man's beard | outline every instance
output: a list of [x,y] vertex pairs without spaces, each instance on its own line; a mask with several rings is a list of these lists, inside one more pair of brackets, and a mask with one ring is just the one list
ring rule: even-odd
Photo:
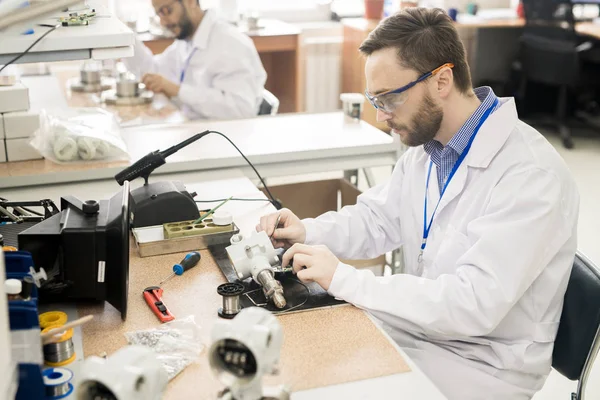
[[[180,19],[177,25],[180,29],[180,31],[176,38],[180,40],[183,40],[188,38],[192,35],[193,31],[193,26],[188,16],[184,13]],[[173,31],[173,27],[169,27],[170,30]]]
[[427,92],[418,110],[412,119],[411,126],[394,124],[392,120],[387,123],[389,127],[397,131],[405,131],[408,133],[404,137],[400,136],[403,143],[408,146],[413,147],[422,145],[434,139],[440,128],[443,117],[443,112],[441,108],[433,102],[431,97]]

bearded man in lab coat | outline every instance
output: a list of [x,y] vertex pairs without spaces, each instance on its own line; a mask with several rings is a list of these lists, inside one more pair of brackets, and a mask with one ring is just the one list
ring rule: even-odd
[[[518,120],[514,98],[498,98],[488,86],[473,89],[464,49],[452,21],[441,9],[407,9],[382,21],[359,48],[366,57],[367,97],[377,109],[377,114],[410,149],[399,159],[389,181],[363,193],[355,205],[311,219],[299,220],[290,210],[281,210],[281,224],[275,229],[276,213],[263,217],[256,229],[273,233],[275,247],[291,246],[283,256],[283,266],[291,262],[299,280],[316,282],[331,294],[369,312],[450,400],[487,399],[529,399],[542,386],[551,368],[551,357],[576,246],[579,197],[574,180],[558,153],[535,129]],[[403,246],[405,273],[377,278],[371,271],[356,269],[337,260],[374,257]]]
[[258,54],[251,39],[242,33],[234,26],[217,18],[214,11],[201,9],[198,0],[152,0],[153,6],[162,26],[168,29],[176,36],[176,40],[163,53],[153,56],[149,49],[136,39],[134,57],[123,59],[128,69],[142,76],[142,81],[148,89],[156,93],[162,93],[180,105],[185,115],[191,119],[224,119],[249,118],[257,115],[262,100],[266,74]]

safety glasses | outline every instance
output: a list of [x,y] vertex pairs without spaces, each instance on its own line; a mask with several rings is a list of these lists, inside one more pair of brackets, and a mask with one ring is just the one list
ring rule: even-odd
[[435,75],[444,68],[453,68],[454,64],[450,63],[446,63],[430,72],[426,73],[418,78],[418,79],[400,88],[375,95],[371,95],[365,90],[365,95],[371,104],[377,109],[389,114],[393,113],[399,106],[405,103],[408,98],[408,90],[414,86],[430,77]]

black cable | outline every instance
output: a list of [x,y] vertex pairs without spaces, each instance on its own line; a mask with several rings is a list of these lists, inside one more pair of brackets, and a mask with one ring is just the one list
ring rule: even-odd
[[16,57],[11,60],[3,66],[0,69],[0,73],[8,66],[19,60],[21,58],[26,54],[38,43],[45,37],[50,33],[62,25],[58,24],[54,25],[51,29],[46,32],[40,37],[34,41],[32,45],[29,46],[26,50]]
[[287,313],[291,311],[299,308],[303,306],[307,303],[310,296],[310,290],[307,285],[302,282],[298,279],[288,278],[288,280],[294,282],[298,283],[304,287],[306,291],[306,296],[304,300],[304,301],[299,304],[280,311],[273,312],[274,315],[279,315]]
[[209,133],[214,133],[219,135],[226,139],[240,154],[253,170],[258,177],[276,209],[281,209],[281,203],[275,199],[262,177],[254,166],[242,152],[227,136],[220,132],[211,130]]

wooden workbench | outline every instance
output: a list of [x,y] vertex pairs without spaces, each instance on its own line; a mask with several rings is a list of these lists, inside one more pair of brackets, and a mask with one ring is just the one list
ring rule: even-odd
[[[283,329],[284,341],[279,365],[281,373],[264,381],[272,385],[284,383],[294,391],[301,391],[326,386],[409,372],[410,368],[388,337],[370,320],[364,312],[350,305],[278,316]],[[217,285],[225,282],[225,278],[208,251],[201,251],[202,257],[200,264],[187,272],[183,277],[175,277],[164,285],[163,300],[177,319],[192,315],[201,329],[201,341],[205,346],[198,363],[189,366],[169,384],[165,399],[213,399],[221,386],[211,371],[208,361],[211,328],[218,319],[217,310],[221,305],[221,298],[216,292]],[[94,319],[83,327],[83,347],[85,356],[99,355],[105,352],[109,355],[126,344],[124,332],[147,329],[159,326],[159,322],[146,304],[142,296],[143,289],[157,284],[162,278],[170,273],[172,265],[180,261],[185,253],[145,258],[139,258],[133,247],[130,256],[129,291],[127,320],[123,322],[119,313],[110,304],[78,306],[80,316],[95,315]],[[209,198],[233,195],[265,198],[245,177],[227,180],[188,186]],[[270,203],[250,202],[230,202],[223,207],[232,213],[241,231],[246,234],[253,228],[261,216],[274,210]]]
[[[244,26],[240,26],[240,30],[246,34],[253,40],[267,74],[266,89],[272,92],[280,101],[279,113],[302,112],[303,96],[301,85],[299,45],[300,30],[289,24],[278,20],[260,19],[258,30],[247,30]],[[173,38],[147,33],[138,34],[138,38],[155,54],[159,54],[173,42]]]

